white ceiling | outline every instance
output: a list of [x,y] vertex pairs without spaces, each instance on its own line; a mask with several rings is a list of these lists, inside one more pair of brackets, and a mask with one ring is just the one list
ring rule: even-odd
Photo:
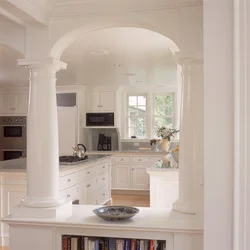
[[139,84],[156,85],[170,84],[174,83],[176,79],[176,65],[172,54],[169,50],[176,46],[167,38],[157,33],[148,30],[136,28],[123,28],[111,28],[97,31],[86,34],[81,37],[68,46],[61,56],[61,60],[68,63],[68,70],[58,72],[58,83],[61,85],[78,83],[89,86],[98,85],[125,85],[129,84],[133,86]]
[[[121,85],[126,86],[163,85],[176,83],[176,65],[174,61],[173,55],[169,50],[174,46],[169,39],[157,33],[147,30],[135,28],[111,28],[88,33],[81,37],[69,45],[62,54],[61,60],[68,64],[68,68],[57,73],[58,80],[57,85],[65,85],[82,84],[87,86],[102,85]],[[28,85],[28,70],[18,66],[16,60],[24,57],[21,53],[10,48],[4,45],[0,45],[0,85]],[[95,51],[97,55],[90,53]],[[101,51],[101,55],[97,54]]]

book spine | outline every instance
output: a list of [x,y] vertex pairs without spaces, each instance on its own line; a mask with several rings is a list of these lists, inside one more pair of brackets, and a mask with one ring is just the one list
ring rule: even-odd
[[145,245],[144,240],[140,240],[140,250],[145,250],[144,247],[144,243]]
[[116,250],[124,250],[124,239],[116,239]]
[[150,240],[150,250],[154,250],[154,240]]
[[150,240],[144,240],[144,249],[146,250],[150,250],[150,245],[148,244],[150,244],[149,241]]
[[115,238],[109,238],[109,250],[116,250],[116,242]]
[[130,239],[126,239],[124,240],[125,242],[125,248],[124,246],[125,250],[130,250]]
[[67,236],[63,236],[62,239],[62,250],[67,250]]
[[67,239],[67,250],[71,250],[71,238],[70,235]]
[[109,250],[109,239],[108,238],[104,238],[104,250]]
[[136,250],[136,239],[131,239],[131,250]]
[[140,240],[138,238],[136,241],[136,250],[140,250]]
[[99,248],[100,250],[104,250],[104,240],[102,237],[99,241]]

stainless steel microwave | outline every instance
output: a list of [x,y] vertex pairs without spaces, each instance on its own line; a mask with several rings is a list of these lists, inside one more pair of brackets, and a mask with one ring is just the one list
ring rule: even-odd
[[114,126],[114,113],[86,113],[86,126]]

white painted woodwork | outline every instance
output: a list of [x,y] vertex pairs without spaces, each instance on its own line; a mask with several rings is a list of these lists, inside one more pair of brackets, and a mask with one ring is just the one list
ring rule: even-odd
[[178,170],[166,169],[155,169],[151,168],[153,169],[148,169],[147,172],[150,178],[150,207],[159,208],[172,208],[174,202],[178,199],[179,191],[179,179]]
[[[34,220],[22,218],[6,218],[5,220],[10,226],[11,239],[16,239],[10,242],[10,249],[14,250],[27,249],[27,250],[36,249],[57,250],[62,249],[62,234],[73,235],[93,236],[106,237],[129,238],[143,239],[166,240],[166,250],[202,250],[203,236],[202,223],[200,223],[197,216],[193,216],[177,213],[168,209],[154,208],[146,208],[140,207],[140,212],[128,222],[109,222],[102,220],[93,214],[93,209],[100,206],[82,205],[76,205],[72,207],[72,216],[62,216],[52,219],[42,219],[38,218]],[[31,242],[30,237],[37,240]]]
[[178,59],[183,68],[183,82],[182,95],[181,118],[181,123],[179,145],[180,146],[179,161],[179,197],[177,201],[173,204],[173,209],[179,212],[193,214],[197,213],[197,209],[195,202],[195,188],[194,184],[195,168],[195,131],[194,127],[195,111],[195,105],[197,104],[192,101],[195,96],[195,88],[196,82],[193,73],[193,66],[196,62],[190,58]]
[[91,111],[102,112],[114,111],[115,107],[114,106],[114,92],[112,91],[93,91],[91,94]]
[[3,93],[1,94],[0,95],[0,114],[5,115],[27,115],[28,109],[28,93]]
[[30,74],[30,94],[29,113],[27,117],[27,124],[28,128],[27,135],[27,180],[28,186],[27,195],[23,200],[23,205],[29,207],[55,207],[61,205],[66,201],[59,196],[59,187],[58,183],[59,179],[59,159],[58,136],[58,124],[56,98],[56,89],[55,85],[56,79],[55,75],[58,70],[62,68],[66,68],[66,64],[60,61],[51,59],[47,59],[43,60],[31,61],[23,60],[19,60],[19,65],[28,67]]
[[88,204],[92,205],[96,204],[96,178],[93,178],[89,179],[80,183],[79,188],[79,200],[80,204]]
[[112,173],[114,182],[114,188],[121,189],[127,189],[131,187],[131,170],[130,165],[126,164],[115,164],[114,163],[113,168],[114,173]]
[[149,177],[146,171],[147,166],[133,165],[131,165],[131,174],[132,184],[131,188],[134,189],[143,189],[148,190],[149,188]]

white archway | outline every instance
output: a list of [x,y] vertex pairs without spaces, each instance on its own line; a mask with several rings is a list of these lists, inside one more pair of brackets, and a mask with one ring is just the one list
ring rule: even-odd
[[168,37],[160,31],[149,26],[149,25],[145,24],[132,22],[124,21],[114,21],[110,22],[102,23],[98,22],[93,24],[88,24],[72,30],[72,31],[67,33],[59,38],[52,47],[50,51],[50,57],[59,59],[64,50],[73,42],[78,38],[87,33],[96,31],[98,30],[119,27],[124,27],[139,28],[149,30],[153,32],[155,32],[165,37],[169,40],[170,47],[173,52],[179,52],[181,48],[177,44],[172,37]]

